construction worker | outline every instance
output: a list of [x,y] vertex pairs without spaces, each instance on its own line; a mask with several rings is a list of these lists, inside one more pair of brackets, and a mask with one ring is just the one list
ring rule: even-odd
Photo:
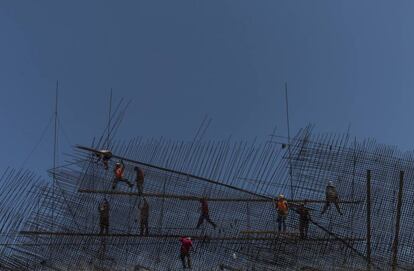
[[100,235],[104,234],[108,234],[109,224],[109,204],[106,198],[104,198],[104,199],[99,205],[98,209],[100,216]]
[[134,169],[134,170],[136,173],[136,183],[139,196],[143,194],[144,176],[144,171],[139,167],[135,166]]
[[300,205],[298,209],[299,217],[299,228],[301,240],[307,238],[307,235],[309,226],[310,218],[311,220],[310,214],[308,209],[306,208],[304,203],[300,204]]
[[324,214],[328,208],[329,208],[331,203],[334,203],[337,210],[340,215],[344,215],[343,214],[340,209],[339,204],[339,197],[336,189],[332,181],[329,181],[327,186],[326,187],[326,191],[325,193],[326,197],[326,201],[322,211],[321,214]]
[[199,209],[201,212],[196,228],[198,229],[200,226],[204,221],[205,220],[209,223],[214,227],[214,229],[216,228],[216,224],[210,219],[209,212],[208,204],[206,199],[205,198],[201,198],[200,201],[201,205]]
[[149,218],[149,205],[146,199],[144,198],[142,206],[141,207],[141,203],[139,207],[140,211],[140,235],[143,236],[144,234],[144,229],[145,231],[145,236],[148,236],[149,234],[148,220]]
[[288,203],[283,194],[280,194],[278,197],[276,204],[277,213],[278,215],[277,219],[278,225],[278,230],[279,232],[283,230],[284,233],[286,230],[286,219],[288,215],[289,210]]
[[98,158],[97,162],[99,162],[101,159],[104,166],[105,170],[108,170],[109,168],[109,160],[111,159],[112,155],[111,151],[107,150],[102,150],[98,152],[97,151],[96,155]]
[[[191,269],[191,265],[190,250],[193,249],[191,237],[180,237],[181,246],[180,251],[180,256],[183,266],[184,269],[188,268]],[[187,257],[187,266],[185,260]]]
[[118,182],[125,182],[131,189],[133,185],[133,184],[126,179],[124,178],[124,174],[125,166],[123,162],[124,161],[120,161],[115,164],[115,167],[114,172],[115,176],[112,183],[112,189],[115,189]]

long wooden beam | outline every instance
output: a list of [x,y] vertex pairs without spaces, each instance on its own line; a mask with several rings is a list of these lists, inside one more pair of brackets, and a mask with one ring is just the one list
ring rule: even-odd
[[[240,237],[212,237],[206,236],[186,235],[170,234],[166,235],[158,234],[152,234],[145,236],[139,234],[121,233],[103,234],[95,233],[73,232],[58,232],[36,231],[21,231],[20,234],[25,235],[52,236],[62,236],[85,237],[102,237],[100,238],[109,237],[139,238],[147,239],[151,238],[166,239],[178,239],[183,236],[189,237],[193,240],[216,241],[262,241],[275,240],[275,236],[263,237],[242,236]],[[277,239],[290,239],[295,240],[300,239],[299,235],[285,234],[279,234]],[[303,241],[339,241],[335,238],[307,238]],[[355,241],[364,241],[364,239],[358,238],[343,238],[344,240]],[[273,234],[277,234],[273,232]]]
[[[83,189],[78,190],[79,193],[100,194],[120,195],[133,196],[141,196],[151,198],[175,199],[191,201],[198,201],[203,198],[208,201],[215,202],[271,202],[275,199],[267,198],[213,198],[197,196],[178,195],[172,194],[147,193],[140,194],[137,192],[130,192],[111,190],[105,190]],[[327,201],[324,200],[306,199],[293,199],[291,200],[287,199],[289,203],[308,203],[323,204]],[[339,201],[339,203],[344,204],[358,204],[363,202],[361,201],[349,201],[345,200],[343,201]]]
[[[244,231],[240,231],[241,234],[252,235],[275,235],[285,237],[299,238],[301,237],[297,234],[293,233],[281,233],[273,231],[268,231],[262,230],[264,231],[256,230],[257,231],[251,230],[248,230]],[[342,240],[351,241],[364,241],[367,239],[363,238],[362,238],[342,237],[341,238]],[[321,238],[309,237],[305,239],[314,240],[329,240],[334,241],[338,239],[334,238]]]

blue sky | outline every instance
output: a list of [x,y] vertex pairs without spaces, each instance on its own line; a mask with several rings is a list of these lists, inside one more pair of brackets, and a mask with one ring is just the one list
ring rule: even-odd
[[[359,138],[372,137],[383,143],[396,145],[405,150],[413,150],[414,129],[411,124],[414,96],[414,54],[413,15],[414,1],[308,1],[246,0],[170,1],[0,1],[0,92],[0,122],[3,128],[0,139],[3,154],[0,161],[5,166],[19,167],[27,157],[53,113],[54,94],[56,79],[60,82],[60,116],[66,136],[61,135],[61,150],[65,151],[70,144],[88,144],[93,136],[101,133],[107,120],[109,89],[113,87],[115,103],[120,97],[133,100],[117,138],[162,136],[180,139],[191,139],[206,114],[214,120],[206,136],[243,138],[266,137],[277,125],[277,134],[286,135],[284,92],[284,82],[288,82],[292,134],[308,123],[314,123],[319,132],[345,132],[350,124],[352,134]],[[50,128],[45,139],[25,165],[40,173],[51,166],[53,136]]]

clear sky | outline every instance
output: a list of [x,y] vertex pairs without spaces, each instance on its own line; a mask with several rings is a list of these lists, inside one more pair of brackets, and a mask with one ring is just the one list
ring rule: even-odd
[[[308,123],[314,123],[319,132],[346,132],[350,124],[352,134],[359,138],[372,137],[383,143],[397,145],[404,150],[413,150],[414,129],[412,125],[414,94],[414,1],[355,0],[339,1],[219,0],[197,1],[193,0],[137,1],[29,1],[1,0],[0,5],[0,121],[2,128],[0,138],[2,153],[0,160],[3,166],[20,167],[34,147],[53,112],[56,79],[60,82],[60,114],[65,135],[61,135],[61,149],[66,151],[69,144],[89,144],[93,136],[101,133],[107,120],[109,89],[114,88],[115,103],[121,97],[134,100],[117,138],[129,138],[136,136],[190,139],[206,114],[213,119],[207,137],[222,137],[251,138],[255,136],[266,137],[277,125],[277,134],[286,135],[284,92],[284,81],[288,82],[292,134]],[[51,166],[53,136],[50,128],[44,140],[25,165],[39,173]]]

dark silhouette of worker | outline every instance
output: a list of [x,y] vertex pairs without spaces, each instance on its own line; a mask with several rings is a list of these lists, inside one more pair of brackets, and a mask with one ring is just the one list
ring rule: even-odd
[[[190,250],[193,249],[191,237],[180,237],[181,246],[180,251],[180,256],[183,266],[184,269],[188,268],[191,269],[191,263]],[[186,258],[187,260],[187,266],[186,263]]]
[[337,210],[340,215],[344,215],[343,214],[340,209],[339,204],[339,197],[336,189],[332,181],[329,181],[327,186],[326,187],[326,191],[325,193],[326,197],[326,201],[322,211],[321,214],[324,214],[328,208],[329,208],[331,203],[334,203]]
[[299,228],[301,240],[307,238],[309,223],[311,219],[310,214],[308,209],[306,208],[304,203],[301,203],[298,209],[299,217]]
[[134,170],[136,174],[136,183],[139,196],[143,194],[144,178],[144,171],[139,167],[135,166],[134,169]]
[[99,204],[99,205],[98,209],[100,217],[100,231],[99,233],[100,235],[105,234],[107,235],[108,234],[109,224],[109,204],[106,198]]
[[143,236],[145,231],[145,236],[148,236],[149,234],[148,219],[149,221],[149,205],[146,199],[144,198],[142,206],[141,203],[139,207],[140,211],[140,235]]
[[206,199],[204,198],[203,198],[199,200],[201,204],[200,209],[201,213],[199,218],[198,223],[196,227],[198,229],[200,226],[204,221],[205,220],[209,223],[214,227],[214,229],[216,228],[216,224],[210,219],[209,212],[208,204]]
[[115,176],[112,183],[112,189],[115,189],[118,182],[122,182],[126,183],[131,189],[133,186],[134,185],[125,178],[124,177],[125,166],[122,160],[119,162],[115,164],[114,172]]
[[96,155],[98,158],[97,162],[99,162],[101,159],[105,169],[106,170],[110,169],[109,168],[109,161],[112,157],[112,155],[111,151],[107,150],[102,150],[97,153],[96,154]]
[[280,194],[276,202],[277,215],[278,229],[279,232],[283,230],[283,232],[286,232],[286,220],[288,215],[289,209],[288,203],[284,195]]

